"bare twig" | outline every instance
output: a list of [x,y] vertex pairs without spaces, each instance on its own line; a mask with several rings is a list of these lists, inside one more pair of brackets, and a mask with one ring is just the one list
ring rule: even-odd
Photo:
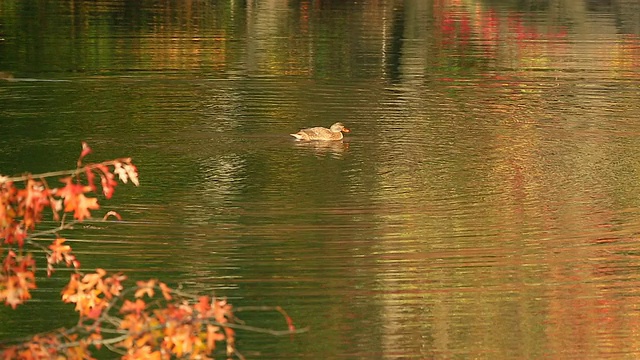
[[100,166],[105,165],[114,165],[117,163],[130,163],[132,158],[120,158],[117,159],[89,165],[71,170],[67,170],[55,171],[38,174],[25,174],[20,176],[8,177],[0,176],[0,184],[7,182],[21,182],[26,181],[30,179],[37,178],[46,178],[58,176],[75,176],[83,172],[87,169],[94,169]]

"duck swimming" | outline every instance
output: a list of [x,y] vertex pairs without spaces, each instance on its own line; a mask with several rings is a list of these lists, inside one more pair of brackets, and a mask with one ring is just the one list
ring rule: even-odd
[[311,140],[330,141],[339,140],[343,139],[343,132],[347,133],[351,131],[341,123],[337,122],[332,125],[329,129],[322,127],[315,127],[302,129],[298,132],[294,134],[289,134],[299,140],[305,140],[309,141]]

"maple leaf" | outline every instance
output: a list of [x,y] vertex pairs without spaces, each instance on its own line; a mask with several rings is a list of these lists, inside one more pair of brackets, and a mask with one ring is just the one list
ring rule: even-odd
[[80,279],[80,274],[72,274],[70,280],[65,287],[62,292],[62,298],[65,303],[73,303],[77,302],[78,298],[78,291],[80,284],[79,277]]
[[121,313],[134,313],[138,315],[144,311],[146,307],[146,303],[142,300],[137,298],[135,302],[128,301],[130,300],[125,300],[120,310]]
[[170,294],[172,290],[166,284],[162,282],[159,282],[159,286],[162,292],[163,296],[166,300],[171,300],[172,298],[171,294]]
[[193,306],[195,310],[197,310],[200,314],[200,316],[207,316],[206,314],[208,313],[211,308],[209,298],[208,296],[201,296],[198,303]]
[[22,200],[18,203],[19,210],[23,217],[23,224],[26,229],[33,229],[40,220],[42,211],[45,206],[49,205],[49,190],[45,188],[41,182],[29,179],[24,189],[18,191],[18,199]]
[[1,352],[2,358],[4,360],[8,360],[20,358],[18,355],[18,346],[13,345],[15,346],[6,347],[2,349],[2,354]]
[[101,185],[103,189],[103,193],[108,200],[113,196],[115,186],[117,186],[117,182],[114,180],[114,176],[109,170],[107,166],[103,164],[100,164],[96,167],[101,171],[100,175],[101,179]]
[[86,167],[85,169],[85,173],[87,178],[88,187],[89,186],[93,192],[94,191],[96,190],[95,182],[94,184],[95,175],[92,169],[88,167]]
[[82,221],[83,219],[91,217],[89,210],[95,210],[100,208],[97,202],[98,198],[88,198],[83,195],[85,194],[80,194],[76,196],[77,200],[74,216],[77,220]]
[[20,292],[16,286],[15,279],[11,277],[3,284],[5,288],[0,298],[4,298],[6,304],[11,306],[15,310],[18,305],[23,303],[22,297]]
[[217,322],[223,324],[228,322],[227,317],[232,318],[232,306],[227,303],[226,299],[221,300],[217,300],[213,301],[213,307],[214,317]]
[[207,350],[210,352],[214,350],[216,342],[225,340],[225,335],[220,332],[220,327],[209,324],[207,326]]
[[107,306],[106,302],[102,301],[98,301],[96,304],[92,305],[88,305],[81,313],[82,314],[86,314],[87,317],[91,319],[97,319],[101,316],[102,312]]
[[77,161],[77,168],[80,168],[82,165],[82,161],[84,157],[88,155],[91,151],[91,149],[86,142],[82,141],[82,150],[80,155]]
[[5,297],[5,303],[15,309],[18,305],[31,298],[31,295],[28,289],[35,288],[35,284],[33,284],[33,276],[26,276],[23,274],[16,274],[18,275],[10,276],[4,284],[5,289],[0,298]]
[[27,256],[18,256],[14,251],[10,250],[7,254],[3,261],[2,268],[2,273],[0,273],[0,300],[4,300],[5,304],[9,305],[14,309],[25,301],[31,298],[30,289],[36,288],[34,275],[35,269],[35,262],[29,253]]
[[138,174],[136,166],[130,163],[128,164],[124,164],[124,168],[133,184],[137,186],[139,186]]
[[63,201],[59,199],[51,201],[51,206],[53,211],[56,216],[58,212],[63,209]]
[[90,153],[91,153],[92,150],[91,149],[86,142],[83,141],[82,144],[82,151],[80,156],[80,160],[82,159]]
[[103,184],[103,193],[107,199],[109,199],[113,196],[114,190],[114,188],[113,187],[109,187],[104,184],[104,181]]
[[53,252],[47,256],[47,260],[48,264],[47,271],[47,275],[50,276],[54,269],[53,265],[57,264],[63,260],[68,266],[72,265],[76,268],[78,268],[80,264],[76,259],[74,255],[71,254],[71,247],[67,245],[62,244],[67,240],[63,238],[57,238],[48,248]]
[[121,359],[124,360],[160,360],[164,357],[160,351],[154,351],[150,346],[146,345],[142,347],[129,347],[127,354],[123,355]]
[[185,323],[175,328],[175,332],[170,336],[165,336],[165,343],[163,344],[166,349],[172,352],[177,356],[175,357],[181,358],[187,354],[192,353],[194,346],[199,339],[191,334],[195,333],[194,332],[193,326],[187,323]]
[[29,293],[29,289],[32,289],[36,288],[35,281],[35,276],[33,271],[28,271],[24,271],[16,272],[15,278],[17,281],[17,286],[21,289],[23,294],[25,295],[24,299],[27,299],[31,297]]
[[122,182],[126,184],[128,182],[129,178],[127,171],[124,168],[120,162],[116,162],[114,165],[114,169],[113,173],[117,175]]
[[19,247],[22,248],[24,244],[24,240],[27,238],[27,233],[21,225],[16,223],[12,221],[12,222],[8,224],[4,230],[4,234],[3,235],[5,244],[12,244],[17,242]]
[[228,355],[233,354],[235,351],[235,331],[228,327],[224,327],[224,331],[226,338],[226,351]]
[[137,298],[143,297],[145,294],[149,297],[153,297],[154,295],[154,289],[156,281],[155,279],[152,279],[147,282],[141,281],[137,282],[138,289],[135,293],[134,296]]
[[67,177],[60,180],[67,185],[66,186],[57,190],[56,194],[64,199],[64,212],[74,212],[74,218],[81,221],[90,216],[89,208],[90,209],[94,210],[99,208],[96,198],[87,198],[84,194],[92,189],[88,186],[82,186],[84,185],[74,183],[72,177]]
[[95,273],[86,274],[82,279],[81,284],[81,290],[88,291],[93,289],[97,289],[103,285],[102,278],[106,275],[106,271],[104,269],[98,268]]
[[79,312],[81,316],[87,316],[94,319],[99,317],[104,309],[108,306],[108,302],[104,300],[104,297],[111,298],[112,296],[108,291],[108,289],[103,279],[107,272],[102,269],[96,269],[96,273],[85,274],[80,281],[80,274],[73,274],[70,281],[63,291],[63,301],[67,302],[76,303],[75,310]]
[[56,238],[56,239],[53,244],[49,246],[49,249],[53,251],[54,254],[58,254],[53,258],[59,258],[59,260],[62,260],[62,253],[66,253],[71,251],[71,247],[68,245],[63,245],[63,243],[67,240],[63,238]]
[[105,284],[108,286],[106,290],[105,295],[110,298],[113,296],[119,296],[123,288],[122,281],[126,280],[126,276],[120,273],[117,274],[110,277],[105,280]]
[[62,188],[56,189],[55,194],[62,198],[72,198],[76,195],[84,192],[83,186],[79,184],[73,182],[73,177],[66,177],[59,180],[66,185]]

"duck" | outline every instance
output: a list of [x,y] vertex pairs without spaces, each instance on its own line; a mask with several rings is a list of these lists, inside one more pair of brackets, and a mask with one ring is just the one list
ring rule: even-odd
[[311,140],[328,141],[343,140],[343,132],[348,133],[351,131],[340,122],[335,122],[329,129],[322,127],[315,127],[302,129],[296,133],[290,135],[294,137],[298,140]]

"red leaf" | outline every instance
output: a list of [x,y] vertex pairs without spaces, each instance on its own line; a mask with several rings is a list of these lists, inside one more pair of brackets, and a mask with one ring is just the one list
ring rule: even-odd
[[117,183],[114,179],[114,174],[111,173],[106,165],[101,164],[96,167],[101,171],[100,177],[101,175],[101,184],[103,189],[103,193],[108,200],[113,196],[114,189]]
[[85,173],[87,178],[87,182],[92,191],[95,191],[96,189],[95,182],[94,184],[95,175],[93,172],[93,170],[87,167],[86,169],[85,167]]
[[81,160],[92,151],[91,149],[86,142],[83,141],[82,144],[82,151],[80,156],[80,160]]

